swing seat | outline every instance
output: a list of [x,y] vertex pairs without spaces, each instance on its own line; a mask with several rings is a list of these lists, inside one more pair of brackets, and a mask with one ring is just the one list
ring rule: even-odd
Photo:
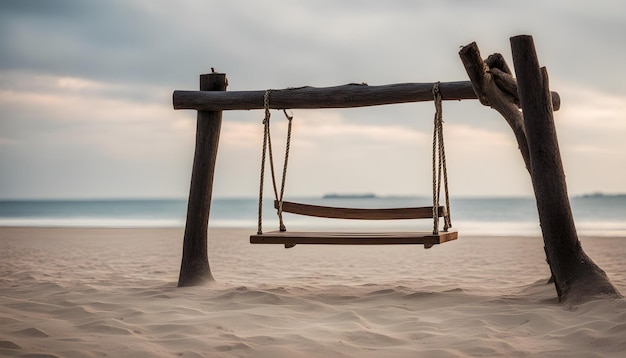
[[[259,201],[258,234],[250,236],[250,244],[284,244],[286,249],[300,244],[359,245],[421,244],[428,249],[434,245],[457,239],[457,232],[446,231],[450,226],[447,172],[443,140],[441,95],[438,82],[433,85],[433,93],[436,111],[433,138],[433,202],[438,204],[428,207],[420,207],[377,209],[343,208],[303,204],[283,201],[287,166],[289,156],[292,122],[293,117],[283,111],[288,120],[287,135],[280,193],[276,183],[270,133],[270,110],[269,100],[270,90],[265,91],[264,104],[265,112],[263,150],[261,168]],[[429,218],[433,219],[434,225],[433,232],[369,232],[365,233],[329,232],[287,232],[284,227],[282,215],[284,212],[301,215],[325,218],[367,220],[423,219]],[[277,210],[280,222],[281,231],[262,233],[262,210],[264,179],[264,171],[266,159],[266,152],[269,152],[272,181],[276,200],[273,205]],[[447,207],[438,205],[441,183],[443,183]],[[437,230],[440,217],[444,217],[445,224],[445,230],[441,232]],[[438,158],[438,168],[436,164]]]
[[458,239],[458,233],[454,231],[441,232],[434,234],[431,232],[370,232],[366,233],[332,232],[305,232],[274,231],[266,233],[253,235],[250,236],[250,244],[283,244],[287,249],[298,244],[339,245],[389,245],[412,244],[424,245],[424,248],[429,248],[436,244],[440,244],[449,241]]
[[[433,217],[433,207],[416,207],[375,209],[353,208],[334,207],[314,205],[283,201],[282,208],[283,212],[301,215],[324,218],[365,220],[387,220],[410,219],[425,219]],[[444,206],[437,207],[437,215],[444,218],[447,214]],[[280,204],[279,201],[274,201],[274,206],[277,210]]]
[[[426,249],[434,245],[457,239],[458,233],[453,231],[441,232],[434,234],[430,232],[360,232],[356,233],[340,232],[302,232],[275,231],[266,233],[250,235],[250,244],[283,244],[287,248],[300,244],[354,245],[383,245],[406,244],[422,244]],[[283,201],[282,206],[283,212],[316,217],[341,219],[374,220],[419,219],[433,218],[433,207],[419,207],[376,209],[347,208],[312,205]],[[445,217],[447,213],[444,206],[438,206],[437,211],[439,217]],[[275,200],[274,205],[277,210],[280,202]]]

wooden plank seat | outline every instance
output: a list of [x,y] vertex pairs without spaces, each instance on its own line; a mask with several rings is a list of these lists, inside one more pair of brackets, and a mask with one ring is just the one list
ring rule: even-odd
[[442,232],[435,234],[431,232],[363,232],[358,233],[338,232],[309,232],[274,231],[265,233],[250,235],[250,244],[283,244],[288,248],[300,244],[346,245],[387,245],[410,244],[422,244],[425,248],[429,248],[434,245],[457,239],[458,233],[454,231]]
[[[380,209],[350,208],[322,206],[283,201],[283,212],[314,217],[344,219],[369,220],[386,220],[409,219],[425,219],[433,217],[433,207],[427,207],[388,208]],[[447,215],[446,210],[444,206],[439,206],[437,212],[439,217],[443,217]],[[274,201],[274,207],[278,210],[279,201]]]
[[[283,244],[287,249],[298,244],[348,245],[383,245],[406,244],[420,244],[429,249],[434,245],[457,239],[459,233],[451,231],[434,234],[430,232],[307,232],[274,231],[265,233],[250,235],[250,244]],[[366,220],[428,219],[432,219],[433,212],[432,207],[389,208],[381,209],[349,208],[324,206],[305,204],[283,201],[283,212],[301,215],[326,218]],[[439,217],[447,216],[445,206],[439,206],[437,212]],[[275,201],[274,205],[278,210],[279,202]]]

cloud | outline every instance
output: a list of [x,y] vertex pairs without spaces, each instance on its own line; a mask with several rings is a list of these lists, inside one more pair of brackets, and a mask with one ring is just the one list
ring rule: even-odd
[[624,192],[624,179],[626,175],[626,168],[620,163],[626,163],[626,120],[626,96],[576,85],[562,87],[562,110],[556,114],[556,122],[564,164],[570,188],[574,188],[574,194],[582,194],[596,191],[611,192]]
[[626,134],[626,95],[618,95],[574,85],[575,86],[564,87],[562,92],[563,108],[556,116],[558,127],[565,145],[571,148],[580,154],[586,151],[603,152],[626,153],[626,147],[623,140]]
[[[58,130],[72,130],[77,131],[82,129],[104,127],[118,121],[130,126],[134,122],[147,122],[168,116],[173,117],[165,101],[165,92],[159,95],[153,87],[121,85],[95,81],[81,78],[46,76],[42,75],[28,76],[0,73],[0,81],[5,89],[0,89],[0,112],[5,120],[1,124],[5,136],[14,136],[15,138],[36,137],[40,134],[49,134]],[[142,100],[137,100],[142,97],[163,97],[161,102]]]
[[[301,2],[255,1],[209,3],[202,1],[165,2],[161,1],[124,1],[92,2],[70,1],[48,6],[26,0],[3,2],[0,6],[0,47],[2,51],[1,68],[116,82],[139,82],[173,86],[195,83],[196,75],[213,67],[230,74],[232,88],[256,89],[305,85],[329,85],[358,81],[377,83],[457,79],[466,77],[457,55],[458,47],[476,39],[486,53],[499,50],[508,56],[508,36],[524,32],[535,33],[542,60],[557,77],[570,78],[576,77],[614,87],[616,91],[626,92],[625,87],[615,83],[607,72],[580,71],[579,58],[619,71],[625,52],[613,44],[620,44],[619,34],[624,33],[623,5],[612,2],[595,3],[592,7],[583,2],[546,2],[535,1],[484,6],[455,1],[435,2],[402,1],[387,3],[372,1],[344,2],[329,1]],[[596,58],[596,53],[611,53],[610,57]],[[502,33],[494,34],[493,28],[502,29]],[[540,3],[542,12],[535,10]]]
[[0,90],[0,127],[2,151],[0,158],[0,197],[152,196],[182,196],[190,162],[186,160],[193,151],[193,129],[181,124],[189,121],[188,113],[174,112],[165,100],[157,102],[138,101],[132,96],[108,95],[118,90],[127,93],[144,91],[143,85],[137,88],[71,77],[38,76],[14,78],[0,74],[0,80],[8,89]]
[[561,88],[561,96],[567,105],[560,114],[567,118],[566,125],[571,125],[586,130],[591,129],[606,130],[610,128],[626,130],[626,121],[622,120],[626,114],[626,96],[598,90],[592,89],[577,85],[573,85]]
[[[534,34],[540,61],[550,71],[553,90],[561,92],[564,107],[556,114],[564,159],[574,176],[575,190],[586,190],[590,185],[617,187],[611,178],[591,178],[581,168],[612,169],[612,179],[624,181],[626,173],[614,168],[616,162],[623,162],[623,100],[626,95],[626,49],[620,36],[626,32],[626,4],[613,1],[586,2],[582,1],[471,2],[461,1],[314,1],[310,2],[258,1],[81,1],[45,2],[24,0],[0,2],[0,146],[0,173],[14,172],[10,188],[3,178],[0,195],[31,192],[32,186],[40,186],[39,193],[55,192],[43,182],[21,185],[27,175],[33,182],[49,162],[64,167],[67,182],[83,168],[91,168],[91,176],[81,181],[82,193],[107,189],[106,193],[186,193],[195,127],[193,111],[172,111],[170,95],[174,89],[197,89],[198,75],[214,68],[228,74],[230,90],[254,90],[308,85],[327,86],[356,82],[375,84],[467,79],[457,53],[460,46],[476,40],[484,55],[501,51],[510,61],[508,36],[524,33]],[[432,105],[409,104],[339,111],[295,111],[294,152],[295,193],[315,193],[344,188],[367,191],[410,192],[428,166]],[[444,108],[450,161],[464,173],[455,177],[456,187],[467,193],[526,193],[524,168],[511,135],[503,120],[475,102],[445,103]],[[221,193],[236,194],[254,187],[261,141],[260,111],[224,113],[218,168],[227,179],[215,179]],[[93,160],[108,171],[128,173],[125,180],[106,182]],[[275,113],[276,137],[284,136],[284,121]],[[608,160],[595,159],[590,153],[604,156]],[[482,169],[490,160],[498,164]],[[45,160],[36,151],[46,152]]]

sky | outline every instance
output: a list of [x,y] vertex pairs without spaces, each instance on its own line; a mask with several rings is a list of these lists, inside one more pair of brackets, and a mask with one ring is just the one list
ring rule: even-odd
[[[499,51],[513,68],[509,37],[522,34],[533,36],[541,65],[548,68],[551,89],[561,94],[561,110],[554,114],[570,196],[596,192],[626,194],[626,2],[601,0],[513,1],[373,1],[265,1],[165,1],[161,0],[53,1],[5,0],[0,2],[0,199],[105,198],[187,198],[194,150],[196,111],[172,109],[172,91],[198,89],[198,75],[214,70],[228,74],[229,90],[259,90],[306,86],[321,87],[363,82],[373,85],[413,82],[460,81],[468,79],[458,55],[459,48],[476,40],[483,57]],[[430,195],[433,103],[426,102],[354,109],[293,110],[294,128],[285,197],[322,195],[328,193],[375,193],[379,195]],[[451,196],[533,196],[532,187],[512,133],[502,116],[474,100],[444,102],[444,130]],[[263,111],[224,111],[213,197],[252,197],[257,196],[261,155]],[[278,157],[282,157],[286,123],[280,112],[272,112],[273,138]]]

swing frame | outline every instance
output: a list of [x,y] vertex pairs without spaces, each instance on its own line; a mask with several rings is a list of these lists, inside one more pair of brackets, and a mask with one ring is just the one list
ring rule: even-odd
[[[513,131],[526,166],[532,178],[547,256],[560,300],[566,300],[580,293],[590,299],[599,292],[616,297],[621,297],[600,269],[583,252],[577,240],[554,128],[552,112],[560,109],[560,95],[549,90],[547,70],[539,67],[532,36],[522,35],[510,38],[520,87],[501,54],[495,52],[483,61],[475,41],[462,47],[459,54],[471,81],[441,82],[443,100],[478,99],[482,105],[490,106],[502,115]],[[219,73],[212,69],[210,74],[201,74],[199,91],[173,91],[173,109],[191,109],[197,111],[196,141],[183,243],[182,258],[178,287],[192,286],[213,280],[208,260],[208,227],[215,168],[223,111],[263,109],[263,91],[240,91],[226,92],[228,82],[224,73]],[[332,87],[313,87],[307,86],[276,91],[272,104],[274,109],[290,108],[294,109],[345,108],[428,101],[433,99],[431,93],[432,83],[404,83],[376,86],[353,83]],[[591,290],[571,277],[573,263],[582,263],[573,269],[584,279],[594,272],[595,289]],[[541,156],[541,149],[547,147],[556,155],[553,161],[541,161],[531,167],[531,156]],[[573,254],[580,259],[568,260]]]
[[[264,98],[265,117],[263,121],[264,133],[260,180],[258,214],[258,233],[250,236],[250,244],[283,244],[287,249],[299,244],[356,245],[420,244],[427,248],[458,238],[458,232],[448,230],[451,226],[449,197],[443,131],[442,98],[438,81],[431,87],[436,109],[434,119],[432,167],[433,171],[433,207],[392,208],[384,209],[367,209],[332,207],[289,202],[283,200],[288,163],[293,115],[289,115],[285,109],[282,109],[288,121],[288,126],[283,169],[280,187],[280,192],[278,189],[274,165],[270,128],[270,95],[272,90],[265,91]],[[287,231],[283,218],[283,212],[301,215],[325,218],[362,220],[388,220],[433,218],[433,232],[329,232],[325,231],[305,232],[295,232]],[[274,194],[275,196],[274,207],[277,211],[279,222],[279,230],[264,233],[262,219],[266,153],[268,153]],[[443,183],[446,206],[439,206],[439,198]],[[439,217],[444,219],[444,231],[439,231]]]

